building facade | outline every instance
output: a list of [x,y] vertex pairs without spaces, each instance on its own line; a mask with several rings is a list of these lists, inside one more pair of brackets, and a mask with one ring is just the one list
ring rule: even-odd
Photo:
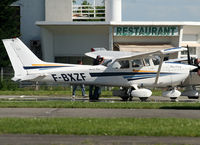
[[[59,1],[51,0],[19,0],[18,4],[20,5],[21,11],[21,26],[22,38],[28,46],[32,46],[34,41],[37,44],[41,44],[41,49],[43,56],[43,60],[69,63],[75,63],[81,58],[85,63],[89,63],[90,60],[83,54],[92,50],[90,48],[103,47],[109,50],[141,52],[158,50],[167,48],[183,46],[189,46],[193,57],[200,57],[200,22],[182,21],[183,22],[173,21],[122,21],[122,0],[105,0],[100,3],[94,0],[93,3],[76,3],[76,1],[70,0],[57,0]],[[187,54],[183,53],[178,55],[178,57],[183,57]],[[35,7],[39,7],[36,10]]]

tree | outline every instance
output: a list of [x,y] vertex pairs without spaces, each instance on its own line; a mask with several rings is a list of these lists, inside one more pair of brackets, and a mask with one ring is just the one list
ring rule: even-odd
[[18,7],[10,6],[12,3],[16,1],[17,0],[0,0],[0,67],[4,67],[9,65],[10,63],[10,62],[7,55],[6,51],[3,44],[1,40],[4,39],[15,37],[21,36],[20,35],[20,22],[19,9]]

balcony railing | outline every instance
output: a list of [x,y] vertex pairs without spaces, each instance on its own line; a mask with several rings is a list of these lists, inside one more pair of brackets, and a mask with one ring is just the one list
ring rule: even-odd
[[84,5],[73,5],[73,9],[72,16],[73,21],[105,21],[105,6],[100,6]]

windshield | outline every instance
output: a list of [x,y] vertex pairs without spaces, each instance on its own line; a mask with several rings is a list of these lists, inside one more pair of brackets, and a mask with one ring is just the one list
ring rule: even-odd
[[113,59],[107,59],[103,61],[105,62],[101,63],[103,64],[101,65],[108,66],[111,64],[112,60]]

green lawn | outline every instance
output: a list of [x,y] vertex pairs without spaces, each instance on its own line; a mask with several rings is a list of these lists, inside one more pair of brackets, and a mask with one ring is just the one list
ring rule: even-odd
[[76,101],[78,102],[68,101],[0,101],[0,108],[9,108],[7,107],[14,108],[111,108],[116,109],[114,108],[123,109],[191,109],[200,110],[200,103],[193,103],[185,102],[187,103],[171,102],[158,102],[154,103],[150,102],[114,102],[116,103],[108,102],[86,102]]
[[[53,90],[41,90],[37,91],[31,90],[23,90],[7,91],[2,91],[1,89],[0,94],[1,95],[22,95],[37,96],[56,96],[54,97],[61,96],[70,96],[72,95],[72,91],[70,89],[68,90],[57,90],[59,91]],[[104,97],[111,97],[112,95],[112,91],[102,91],[102,92],[101,96]],[[79,96],[81,96],[81,91],[78,91],[75,93]],[[87,90],[86,93],[87,94],[89,94]]]
[[[39,91],[32,90],[28,90],[24,89],[20,90],[16,90],[12,91],[13,90],[0,90],[0,95],[21,95],[40,96],[67,96],[72,95],[72,92],[69,87],[68,89],[64,90],[37,90]],[[112,97],[112,91],[105,91],[103,90],[101,94],[101,97]],[[155,96],[161,96],[161,91],[159,90],[154,90],[152,95]],[[77,90],[76,94],[80,96],[81,96],[81,91],[79,90]],[[89,94],[88,90],[86,90],[86,94]]]
[[170,118],[166,119],[154,118],[116,118],[112,119],[102,118],[47,118],[0,118],[0,134],[55,134],[78,135],[102,135],[121,136],[125,135],[134,136],[181,136],[200,137],[200,119],[178,119]]

